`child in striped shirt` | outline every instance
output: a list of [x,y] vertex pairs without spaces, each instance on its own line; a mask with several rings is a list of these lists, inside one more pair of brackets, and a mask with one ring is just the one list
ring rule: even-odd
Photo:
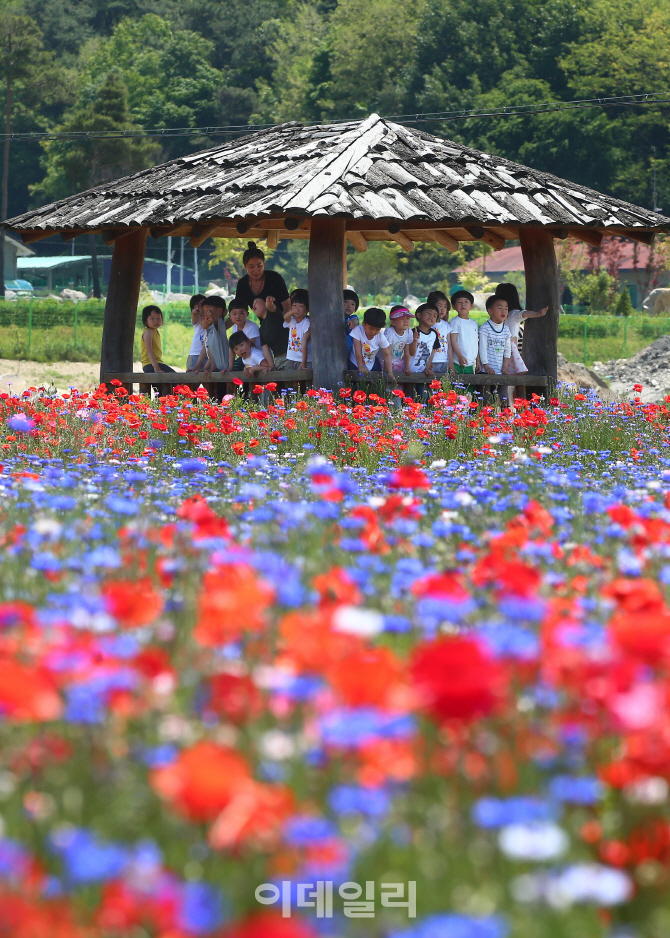
[[479,350],[480,360],[484,371],[489,374],[507,374],[509,369],[511,354],[511,334],[505,322],[508,314],[508,305],[506,300],[496,296],[490,296],[486,302],[486,308],[490,318],[479,328]]

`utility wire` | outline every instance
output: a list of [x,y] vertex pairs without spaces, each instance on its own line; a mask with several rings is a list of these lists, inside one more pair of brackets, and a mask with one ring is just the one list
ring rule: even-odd
[[[579,109],[620,107],[670,104],[670,93],[666,92],[639,94],[578,100],[570,102],[561,102],[506,106],[495,108],[465,109],[437,112],[424,112],[390,116],[383,118],[407,124],[425,122],[447,122],[472,119],[498,117],[524,116]],[[227,134],[236,135],[262,132],[277,125],[266,123],[200,127],[166,128],[130,131],[60,131],[0,133],[0,139],[21,140],[41,140],[70,139],[74,140],[160,137],[188,137],[196,135],[213,136]],[[333,126],[354,123],[351,119],[340,119],[322,123],[321,126]]]

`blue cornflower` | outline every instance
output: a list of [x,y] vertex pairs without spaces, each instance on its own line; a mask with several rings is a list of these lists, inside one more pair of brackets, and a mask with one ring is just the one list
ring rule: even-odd
[[337,835],[337,829],[333,822],[323,817],[303,815],[298,815],[288,820],[285,825],[284,836],[286,842],[292,845],[299,846],[330,839]]
[[509,933],[509,928],[505,920],[497,916],[481,918],[476,918],[464,915],[447,913],[432,915],[408,929],[391,933],[388,938],[505,938]]
[[89,831],[82,829],[64,829],[53,834],[51,838],[51,847],[60,857],[64,865],[66,879],[73,884],[99,882],[114,878],[122,873],[129,859],[129,851],[121,845],[112,843],[102,843]]
[[178,926],[190,935],[201,935],[210,933],[219,927],[224,920],[221,894],[217,889],[209,884],[201,882],[188,882],[182,885],[181,906],[179,911]]
[[507,798],[484,797],[475,802],[472,811],[472,818],[474,823],[481,827],[488,828],[497,828],[512,824],[525,823],[549,820],[554,816],[554,811],[548,803],[535,797],[521,796],[514,796]]
[[136,515],[139,511],[139,507],[136,502],[128,499],[124,499],[110,494],[105,500],[105,504],[113,513],[129,516]]
[[565,775],[553,777],[549,784],[549,790],[552,797],[556,800],[575,804],[588,805],[596,803],[602,798],[604,789],[600,780],[594,777],[576,777]]
[[35,422],[29,418],[25,413],[17,413],[8,419],[7,424],[10,429],[16,432],[23,433],[28,433],[35,429]]
[[382,817],[389,811],[391,800],[389,793],[383,788],[370,788],[354,785],[339,785],[332,790],[329,797],[329,805],[336,814],[357,813],[368,815],[372,817]]

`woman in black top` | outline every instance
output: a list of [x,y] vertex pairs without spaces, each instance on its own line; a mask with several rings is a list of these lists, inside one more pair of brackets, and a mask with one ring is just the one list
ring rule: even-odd
[[283,313],[290,309],[289,295],[284,279],[275,271],[265,269],[265,255],[251,240],[243,256],[243,264],[247,273],[237,283],[235,299],[244,302],[251,310],[254,306],[254,301],[260,299],[265,302],[257,304],[254,310],[260,321],[260,332],[261,344],[268,344],[274,356],[276,368],[280,368],[285,365],[289,334],[289,330],[284,328]]

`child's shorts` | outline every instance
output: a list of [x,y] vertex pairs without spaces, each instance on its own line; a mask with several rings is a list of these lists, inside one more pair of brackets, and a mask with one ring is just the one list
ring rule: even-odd
[[463,366],[457,363],[454,363],[454,372],[457,374],[475,374],[475,364]]
[[442,362],[433,362],[432,367],[435,374],[445,374],[449,368],[448,361]]

